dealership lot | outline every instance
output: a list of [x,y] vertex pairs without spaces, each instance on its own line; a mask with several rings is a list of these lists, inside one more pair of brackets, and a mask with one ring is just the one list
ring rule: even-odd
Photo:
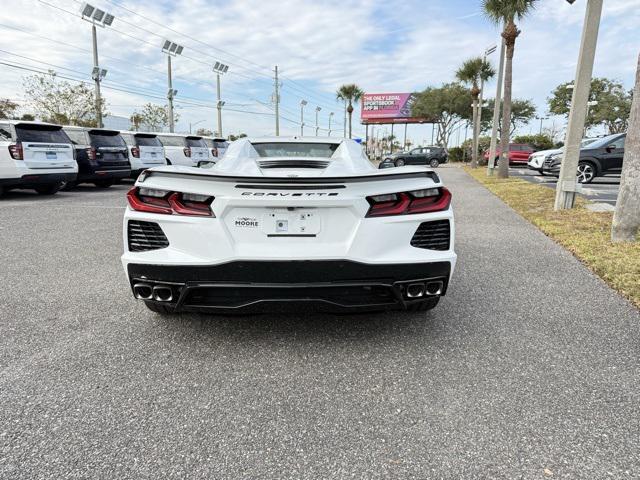
[[640,472],[638,335],[639,313],[570,255],[457,168],[439,169],[454,195],[459,263],[449,291],[436,309],[426,314],[390,313],[333,316],[303,311],[297,314],[220,317],[185,315],[171,319],[158,317],[133,299],[119,261],[122,250],[121,225],[127,185],[101,189],[86,186],[48,198],[12,191],[0,200],[0,280],[4,288],[0,310],[0,478],[24,479],[43,478],[541,478],[547,468],[557,478],[636,478]]
[[[592,183],[582,185],[582,195],[593,202],[604,203],[615,207],[617,199],[620,185],[620,175],[608,175],[601,177],[596,177]],[[510,175],[514,177],[518,177],[530,182],[538,184],[555,189],[557,182],[557,177],[546,175],[542,175],[536,171],[530,170],[525,167],[510,167]]]

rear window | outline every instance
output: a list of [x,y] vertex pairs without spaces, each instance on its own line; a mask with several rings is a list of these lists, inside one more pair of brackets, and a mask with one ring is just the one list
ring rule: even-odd
[[184,147],[185,145],[185,139],[184,137],[176,136],[158,136],[161,142],[164,146],[177,146]]
[[69,138],[61,127],[40,125],[23,125],[19,124],[15,126],[16,134],[16,140],[21,142],[62,143],[71,143]]
[[254,143],[253,146],[258,153],[260,157],[290,157],[294,158],[307,157],[316,157],[330,158],[338,147],[338,144],[330,143]]
[[229,144],[229,142],[225,141],[213,141],[215,147],[218,148],[227,148]]
[[69,130],[63,129],[65,132],[69,137],[73,144],[80,145],[85,145],[87,140],[86,139],[84,132],[80,130]]
[[186,138],[186,142],[187,146],[192,147],[197,147],[206,148],[207,146],[203,139],[190,138]]
[[11,140],[12,138],[11,132],[11,128],[9,124],[0,124],[0,138],[7,140]]
[[135,138],[138,146],[144,146],[161,147],[162,145],[160,141],[156,136],[146,135],[136,135]]
[[89,132],[90,137],[92,146],[100,148],[101,147],[126,147],[125,142],[120,134],[114,134],[95,132]]

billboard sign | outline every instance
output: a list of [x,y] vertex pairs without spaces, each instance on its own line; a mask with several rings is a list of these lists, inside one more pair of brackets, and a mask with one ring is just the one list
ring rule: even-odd
[[373,123],[425,123],[428,119],[412,117],[411,112],[411,108],[416,96],[411,93],[389,93],[375,94],[365,93],[362,98],[361,118],[362,124]]

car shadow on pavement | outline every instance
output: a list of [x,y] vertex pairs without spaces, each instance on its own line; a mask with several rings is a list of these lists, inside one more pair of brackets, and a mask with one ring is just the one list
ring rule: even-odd
[[279,341],[311,342],[320,340],[335,343],[352,342],[357,339],[369,343],[372,339],[389,338],[393,339],[422,337],[429,338],[438,337],[444,330],[444,320],[446,316],[441,306],[427,312],[409,312],[395,311],[337,314],[319,312],[300,308],[296,313],[276,314],[270,312],[247,315],[222,315],[186,314],[164,317],[156,317],[158,327],[166,334],[184,336],[185,341],[192,342],[194,338],[224,340],[241,343],[247,339],[252,345],[257,341],[267,344]]

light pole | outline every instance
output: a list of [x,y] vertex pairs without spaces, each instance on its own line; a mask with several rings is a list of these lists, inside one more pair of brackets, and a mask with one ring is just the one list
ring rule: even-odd
[[332,133],[331,126],[331,121],[334,114],[334,112],[330,112],[329,114],[328,123],[328,136],[331,136],[331,131]]
[[167,55],[167,64],[168,86],[167,96],[168,102],[168,106],[169,128],[171,133],[173,133],[175,129],[175,124],[173,100],[177,94],[177,90],[174,90],[172,84],[172,65],[171,58],[181,54],[184,48],[184,47],[168,40],[163,40],[162,52]]
[[217,137],[223,137],[222,130],[222,107],[224,106],[225,102],[221,100],[221,92],[220,77],[228,71],[229,66],[216,61],[213,67],[214,72],[216,72],[217,101],[216,105],[217,107]]
[[505,40],[502,39],[500,51],[499,69],[498,74],[494,104],[494,109],[492,121],[492,132],[490,144],[487,171],[487,176],[492,176],[495,168],[495,162],[497,138],[499,118],[502,102],[503,80],[504,74],[505,52]]
[[[476,125],[474,127],[474,152],[476,152],[476,158],[478,152],[482,110],[483,104],[483,100],[484,80],[485,79],[481,78],[479,98],[478,105],[476,121]],[[487,48],[486,47],[483,57],[483,63],[485,63],[488,56],[495,52],[497,48],[497,45],[493,45]]]
[[302,138],[304,135],[304,106],[306,106],[308,102],[307,101],[303,99],[300,103],[300,121],[301,132],[300,134]]
[[278,136],[280,135],[279,126],[279,108],[280,98],[279,91],[280,85],[278,77],[278,67],[276,64],[274,71],[275,75],[274,82],[274,87],[273,102],[275,105],[275,135]]
[[543,121],[548,119],[550,117],[536,117],[536,120],[540,120],[539,136],[540,135],[542,135],[543,123]]
[[344,138],[347,138],[347,102],[345,98],[344,103]]
[[112,24],[115,18],[112,14],[106,12],[87,3],[84,3],[81,8],[81,18],[92,24],[92,45],[93,59],[92,78],[95,83],[95,99],[96,121],[98,129],[103,127],[102,108],[102,103],[100,85],[101,82],[107,74],[107,70],[99,67],[97,40],[97,31],[96,26],[104,27]]
[[317,106],[315,110],[315,135],[316,137],[319,136],[319,128],[318,117],[320,110],[321,112],[321,107]]

